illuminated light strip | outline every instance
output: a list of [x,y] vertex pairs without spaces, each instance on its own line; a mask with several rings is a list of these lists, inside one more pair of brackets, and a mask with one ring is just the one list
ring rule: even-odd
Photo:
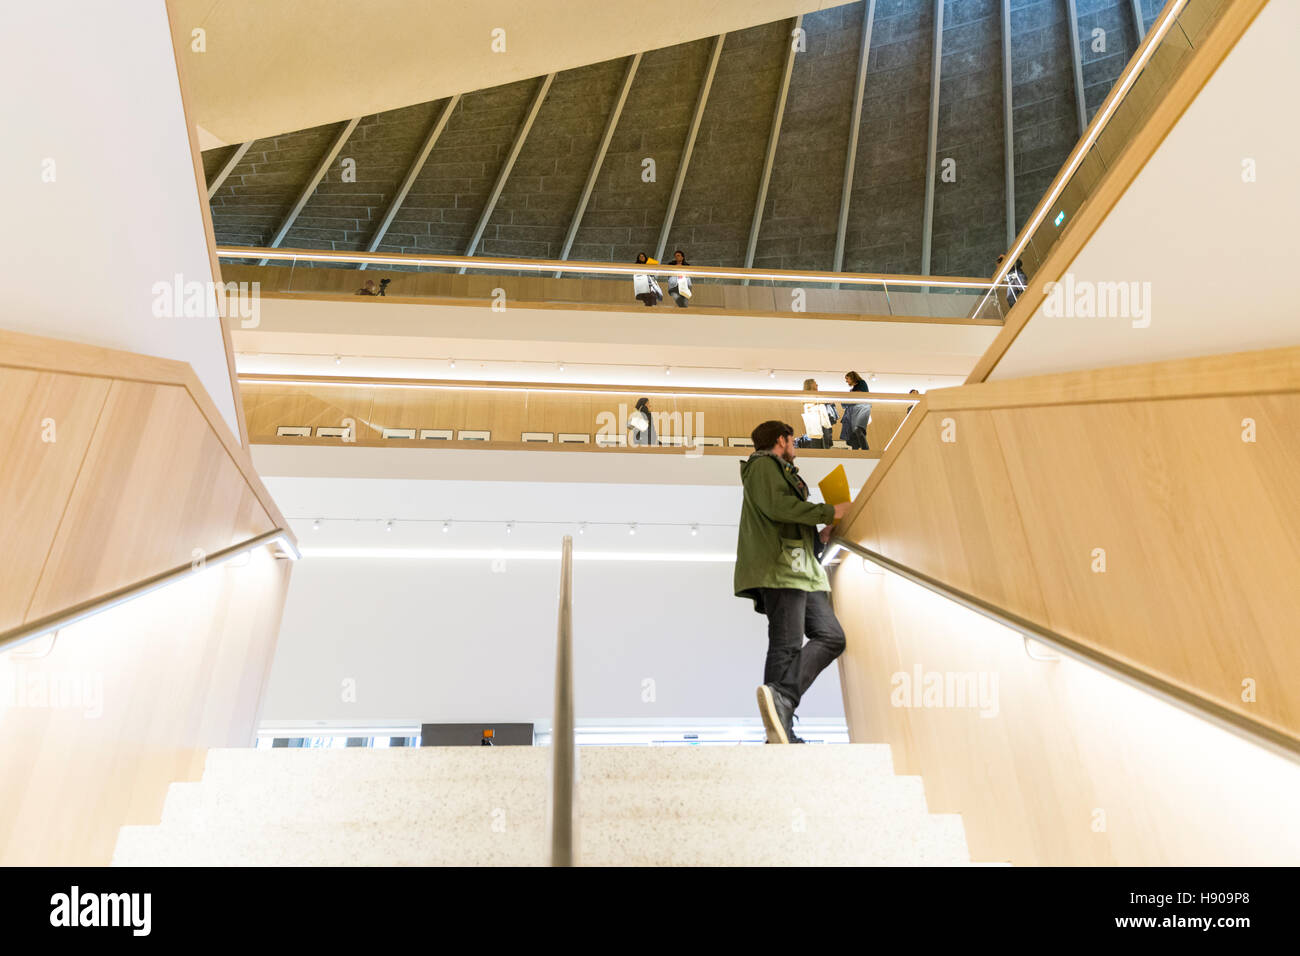
[[1188,0],[1173,0],[1161,21],[1148,35],[1149,42],[1140,52],[1137,60],[1126,73],[1108,101],[1098,113],[1067,163],[1065,173],[1056,179],[1056,185],[1040,204],[1031,223],[1023,230],[1022,237],[1008,253],[979,304],[971,314],[978,315],[991,295],[1001,284],[1049,211],[1064,191],[1079,166],[1130,88],[1135,82],[1186,4]]
[[402,380],[369,379],[358,377],[298,376],[255,374],[238,375],[239,383],[297,386],[324,386],[417,389],[508,391],[532,390],[572,394],[626,395],[632,394],[667,397],[685,396],[707,398],[729,398],[790,401],[807,401],[810,394],[824,397],[832,403],[845,401],[866,404],[915,404],[921,396],[891,393],[778,391],[766,392],[733,392],[683,389],[665,390],[658,386],[559,386],[548,383],[507,382],[488,384],[472,381],[406,379]]
[[451,256],[417,256],[409,254],[392,254],[256,247],[218,246],[215,251],[219,257],[229,259],[296,260],[347,263],[361,263],[454,268],[467,267],[478,270],[510,270],[544,272],[574,272],[632,276],[652,272],[657,275],[684,274],[700,278],[726,278],[830,284],[836,283],[982,289],[992,291],[996,283],[990,280],[901,275],[897,276],[847,273],[773,272],[728,269],[716,267],[689,267],[669,270],[662,262],[658,268],[647,268],[645,264],[629,264],[542,260],[516,260],[481,257]]
[[205,556],[199,566],[190,562],[136,583],[4,632],[0,633],[0,653],[6,652],[52,632],[55,632],[164,587],[179,580],[219,566],[265,545],[280,545],[282,555],[296,562],[303,555],[284,529],[275,529]]
[[[559,561],[562,553],[557,550],[448,549],[408,548],[308,548],[302,550],[303,558],[430,560],[484,560]],[[735,563],[734,553],[637,552],[623,551],[617,552],[575,551],[572,558],[576,561],[624,561],[710,563]]]
[[951,602],[992,620],[1024,638],[1031,639],[1062,655],[1131,686],[1269,751],[1300,764],[1300,744],[1282,732],[1235,711],[1209,698],[1199,696],[1174,683],[1081,642],[1065,636],[846,539],[836,538],[831,543],[913,584],[922,587]]

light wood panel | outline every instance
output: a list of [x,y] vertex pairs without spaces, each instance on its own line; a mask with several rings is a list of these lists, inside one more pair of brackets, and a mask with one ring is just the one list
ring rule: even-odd
[[[207,747],[246,747],[252,742],[262,685],[271,665],[290,573],[289,562],[275,560],[263,549],[242,564],[214,567],[62,630],[47,657],[28,658],[20,651],[0,655],[0,687],[15,684],[25,690],[0,710],[0,865],[107,865],[122,825],[159,823],[168,784],[200,778]],[[37,690],[59,688],[88,688],[52,699],[63,706],[38,703]]]
[[[1286,394],[997,411],[990,414],[1001,440],[1010,480],[1028,533],[1028,553],[1046,598],[1048,625],[1284,732],[1300,739],[1300,644],[1295,640],[1300,611],[1300,394]],[[1256,422],[1257,442],[1242,441],[1244,419]],[[1256,681],[1257,701],[1241,700],[1244,680]],[[1094,549],[1105,550],[1106,572],[1093,572]]]
[[22,623],[79,474],[111,383],[104,379],[60,375],[0,367],[0,394],[9,399],[0,403],[0,541],[0,632]]
[[[211,430],[277,527],[288,528],[283,516],[253,468],[247,451],[230,431],[223,417],[189,365],[181,362],[75,342],[0,330],[0,368],[50,372],[60,374],[183,387]],[[13,395],[4,395],[5,400],[13,400]]]
[[[844,535],[902,564],[1172,685],[1195,700],[1229,711],[1300,745],[1300,696],[1294,689],[1300,661],[1294,626],[1300,615],[1300,462],[1300,377],[1296,373],[1297,348],[1103,370],[1089,383],[1081,372],[932,392],[880,461],[844,523]],[[1257,699],[1243,700],[1243,681],[1250,681]],[[1103,550],[1106,570],[1093,570]],[[1253,381],[1259,394],[1239,393]]]
[[274,529],[275,525],[211,431],[183,388],[117,381],[111,387],[75,487],[69,497],[58,532],[24,620],[34,620],[191,561],[194,550],[209,554]]
[[[234,561],[196,573],[0,655],[0,864],[91,865],[108,863],[118,828],[125,823],[157,823],[168,783],[198,777],[205,747],[248,745],[278,629],[290,569],[264,548]],[[206,555],[285,525],[251,464],[187,365],[96,347],[0,332],[0,534],[0,631],[11,630],[191,563],[196,549]]]
[[[241,388],[252,441],[274,441],[278,426],[341,426],[348,417],[357,422],[356,435],[358,442],[380,438],[384,428],[447,428],[491,431],[493,442],[518,442],[524,432],[575,433],[595,435],[610,420],[615,421],[614,434],[626,434],[626,421],[641,396],[650,397],[650,411],[668,416],[658,431],[663,435],[748,437],[757,424],[770,418],[785,421],[802,435],[802,408],[809,393],[796,393],[800,398],[755,399],[663,394],[647,389],[594,395],[541,388],[506,388],[502,390],[365,387],[349,385],[332,386],[310,382],[302,384],[269,384],[247,380]],[[874,404],[868,438],[873,450],[881,451],[905,416],[907,405]]]
[[[930,812],[961,814],[973,861],[1023,865],[1291,865],[1300,854],[1300,828],[1291,799],[1300,783],[1300,765],[1256,746],[1179,709],[1073,661],[1037,662],[1026,655],[1020,635],[895,575],[867,572],[855,557],[835,569],[832,583],[837,615],[846,629],[847,647],[840,661],[851,740],[890,744],[898,773],[921,774]],[[960,699],[908,699],[897,693],[917,669],[945,681],[968,674],[985,680],[993,707],[959,706]]]

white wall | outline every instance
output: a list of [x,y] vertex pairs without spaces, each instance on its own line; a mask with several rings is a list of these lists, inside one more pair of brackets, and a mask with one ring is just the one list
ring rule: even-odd
[[[384,722],[550,720],[552,714],[559,564],[552,561],[511,561],[504,573],[494,573],[487,562],[307,558],[295,567],[279,643],[261,717],[265,721],[349,721],[360,725]],[[751,602],[733,597],[731,563],[607,562],[575,562],[574,607],[576,714],[579,720],[636,719],[757,718],[753,691],[762,682],[767,619],[753,611]],[[837,718],[843,714],[837,667],[830,666],[805,697],[800,717]],[[356,680],[356,703],[342,702],[342,681]],[[642,702],[642,680],[655,680],[656,701]]]
[[[5,4],[4,52],[0,59],[0,112],[5,130],[0,162],[5,228],[0,231],[0,272],[7,300],[0,327],[180,360],[191,364],[234,433],[239,433],[220,324],[216,318],[154,318],[152,285],[181,273],[186,281],[209,282],[212,277],[164,0],[111,3],[44,0],[40,3]],[[54,182],[42,181],[46,160],[54,160]]]

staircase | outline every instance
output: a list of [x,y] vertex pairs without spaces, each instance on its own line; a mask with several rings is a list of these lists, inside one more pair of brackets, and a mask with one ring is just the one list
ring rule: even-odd
[[[477,748],[212,750],[201,782],[171,784],[160,825],[122,827],[113,865],[542,865],[548,861],[550,749],[538,747]],[[773,747],[589,747],[579,750],[579,861],[585,865],[946,865],[970,863],[960,816],[928,813],[920,777],[895,776],[887,745],[809,745]]]

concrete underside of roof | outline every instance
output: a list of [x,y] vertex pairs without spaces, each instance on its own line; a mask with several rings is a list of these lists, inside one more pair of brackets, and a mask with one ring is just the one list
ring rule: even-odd
[[[557,0],[523,3],[512,0],[477,0],[470,4],[448,0],[370,0],[360,5],[349,0],[268,3],[257,0],[171,0],[172,26],[181,50],[191,50],[185,65],[194,120],[202,130],[204,149],[365,115],[612,59],[807,13],[814,5],[808,0],[665,0],[651,4],[611,3],[606,0]],[[202,30],[202,53],[195,50],[194,30]]]

